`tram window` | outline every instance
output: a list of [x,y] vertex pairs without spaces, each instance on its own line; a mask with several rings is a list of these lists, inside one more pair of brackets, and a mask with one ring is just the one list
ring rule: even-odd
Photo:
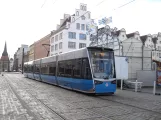
[[31,65],[29,65],[28,68],[28,72],[31,73],[32,72]]
[[40,73],[40,65],[36,64],[34,66],[34,73]]
[[82,60],[81,59],[77,59],[72,62],[74,63],[73,70],[73,77],[77,78],[81,78],[81,74]]
[[74,61],[70,60],[67,60],[69,61],[64,61],[64,65],[65,71],[64,73],[65,77],[71,77],[72,75],[72,62]]
[[33,68],[34,70],[33,65],[31,65],[31,69],[30,72],[33,72]]
[[27,65],[24,65],[24,72],[27,72]]
[[62,61],[58,63],[59,68],[58,71],[58,76],[64,76],[64,61]]
[[28,65],[28,72],[30,72],[30,65]]
[[48,65],[49,69],[49,75],[55,75],[56,69],[56,63],[54,61],[53,63],[49,63]]
[[86,59],[83,59],[82,64],[82,75],[84,79],[92,79],[91,70],[90,69],[89,62],[88,58],[84,58]]
[[48,68],[47,64],[42,64],[41,67],[41,74],[47,75],[49,72],[48,73]]

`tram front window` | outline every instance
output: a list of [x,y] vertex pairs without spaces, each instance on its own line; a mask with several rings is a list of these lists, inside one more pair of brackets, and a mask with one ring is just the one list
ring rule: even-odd
[[109,59],[91,59],[92,68],[93,70],[93,74],[94,78],[106,79],[113,78],[113,73],[114,75],[113,71],[114,67],[113,69],[114,65],[113,67],[113,61]]
[[91,61],[91,65],[93,73],[93,77],[95,78],[104,79],[109,79],[114,77],[114,53],[113,51],[103,50],[105,51],[97,50],[90,50],[89,53]]

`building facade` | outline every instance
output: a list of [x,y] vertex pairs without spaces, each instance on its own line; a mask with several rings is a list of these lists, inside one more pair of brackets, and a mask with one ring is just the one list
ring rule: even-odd
[[[27,62],[29,58],[28,55],[29,48],[28,45],[21,45],[20,49],[19,47],[14,56],[14,65],[13,66],[14,70],[16,70],[17,71],[22,69],[22,64],[24,63],[22,63],[24,59],[24,62]],[[24,50],[24,55],[23,52],[23,48]]]
[[11,57],[10,62],[10,71],[13,71],[13,65],[14,61]]
[[50,55],[50,38],[51,34],[49,34],[39,40],[35,42],[31,45],[29,47],[29,54],[28,52],[29,58],[28,57],[29,60],[30,61],[46,57]]
[[80,4],[80,9],[76,9],[75,12],[76,13],[72,15],[64,14],[64,18],[60,20],[60,25],[57,25],[57,30],[53,31],[52,31],[50,39],[50,55],[54,55],[73,50],[81,48],[88,46],[89,46],[90,42],[89,36],[87,34],[86,36],[87,29],[88,31],[87,23],[91,20],[90,15],[91,17],[91,13],[88,11],[87,10],[87,5],[85,4]]
[[34,43],[34,60],[42,58],[49,56],[50,52],[50,35],[52,34],[49,34],[47,35]]
[[9,66],[10,66],[8,54],[7,50],[7,46],[5,42],[5,44],[4,51],[3,51],[0,61],[0,72],[9,71]]
[[33,44],[29,46],[29,61],[30,61],[34,60],[34,44]]

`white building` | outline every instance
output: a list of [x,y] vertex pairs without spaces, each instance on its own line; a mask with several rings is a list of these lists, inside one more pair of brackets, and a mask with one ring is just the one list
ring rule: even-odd
[[153,39],[152,37],[153,41],[154,43],[155,41],[156,46],[155,44],[155,48],[152,52],[152,59],[158,61],[160,61],[161,63],[161,33],[158,33],[158,35],[153,35]]
[[10,71],[13,71],[13,62],[14,62],[12,58],[10,60]]
[[60,25],[57,25],[57,30],[51,32],[50,45],[50,55],[54,55],[59,54],[61,53],[70,51],[76,49],[82,48],[88,46],[89,46],[90,42],[89,36],[87,34],[86,36],[87,24],[91,19],[90,18],[91,14],[88,10],[87,12],[87,5],[85,4],[80,4],[80,9],[76,9],[75,12],[76,13],[72,15],[64,14],[64,19],[61,19],[60,21]]
[[26,55],[29,50],[29,49],[28,45],[24,45],[22,44],[20,48],[19,47],[16,53],[18,61],[18,67],[20,70],[22,66],[22,62],[23,52],[23,47],[24,49],[24,54]]

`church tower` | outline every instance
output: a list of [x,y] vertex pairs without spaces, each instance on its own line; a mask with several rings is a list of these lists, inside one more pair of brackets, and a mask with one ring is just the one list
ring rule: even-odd
[[4,50],[1,57],[1,60],[6,61],[8,61],[9,60],[7,50],[7,46],[5,41],[5,43]]
[[1,57],[0,62],[1,66],[0,64],[0,68],[1,70],[0,71],[9,71],[9,59],[7,51],[7,45],[5,41],[5,43],[4,50]]

